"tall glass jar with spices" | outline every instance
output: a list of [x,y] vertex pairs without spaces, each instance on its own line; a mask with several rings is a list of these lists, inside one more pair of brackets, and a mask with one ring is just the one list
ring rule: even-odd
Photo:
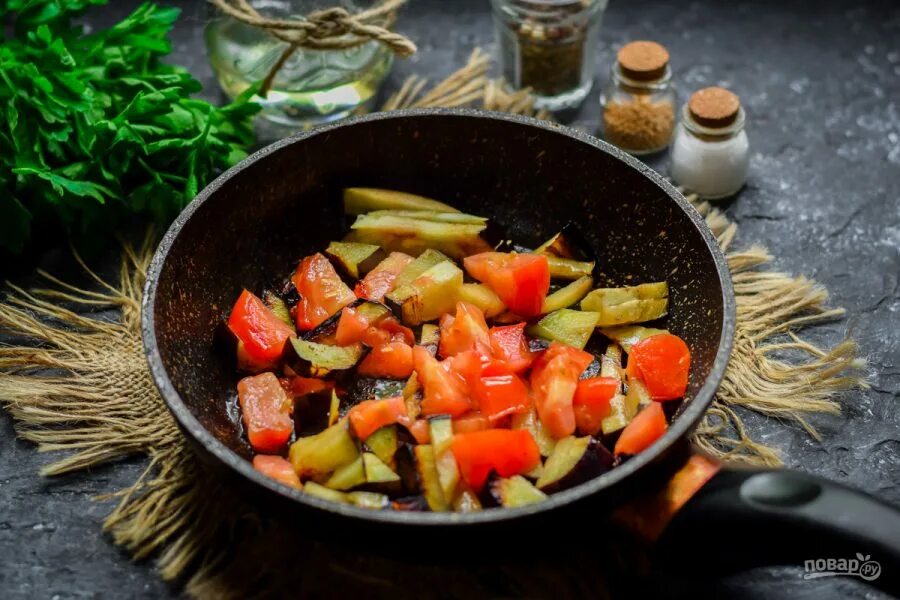
[[653,41],[634,41],[624,46],[618,51],[617,60],[612,69],[609,81],[601,97],[602,113],[602,135],[607,141],[634,155],[642,155],[658,152],[666,148],[671,140],[675,125],[676,95],[669,64],[669,54],[665,47]]
[[551,110],[561,110],[578,106],[591,89],[594,75],[598,32],[607,0],[491,0],[496,28],[503,76],[516,89],[529,87],[537,98],[536,107]]
[[746,182],[749,165],[749,141],[744,129],[745,115],[738,96],[728,90],[718,87],[708,87],[695,92],[683,108],[681,121],[676,131],[671,153],[671,176],[678,184],[690,189],[704,199],[716,199],[734,195]]

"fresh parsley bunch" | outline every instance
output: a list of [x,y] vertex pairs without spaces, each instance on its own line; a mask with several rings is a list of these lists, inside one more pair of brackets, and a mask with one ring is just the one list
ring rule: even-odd
[[[249,93],[222,109],[190,96],[202,88],[186,70],[160,61],[172,49],[168,36],[180,10],[147,2],[122,21],[108,29],[88,34],[74,20],[92,5],[104,5],[108,0],[0,0],[0,248],[18,253],[36,228],[55,218],[75,235],[114,228],[130,215],[148,216],[164,222],[174,217],[208,180],[244,157],[253,140],[251,121],[259,106],[248,101]],[[13,22],[11,37],[4,33],[3,22]]]

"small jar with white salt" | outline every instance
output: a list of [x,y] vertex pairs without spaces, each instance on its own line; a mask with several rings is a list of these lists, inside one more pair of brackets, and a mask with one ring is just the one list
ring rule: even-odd
[[684,107],[671,149],[671,175],[675,182],[706,199],[716,199],[731,196],[741,189],[746,181],[749,164],[749,142],[744,128],[745,114],[737,95],[721,87],[708,87],[695,92]]

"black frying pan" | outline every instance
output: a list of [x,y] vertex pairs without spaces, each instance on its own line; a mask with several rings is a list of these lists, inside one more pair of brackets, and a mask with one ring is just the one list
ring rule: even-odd
[[[734,296],[725,259],[701,218],[672,186],[643,164],[607,144],[571,129],[527,118],[467,110],[432,109],[376,114],[318,128],[271,145],[234,167],[202,191],[170,227],[151,264],[143,305],[143,337],[149,363],[159,391],[200,454],[236,478],[253,499],[300,513],[308,521],[362,527],[469,529],[552,523],[555,517],[583,509],[610,511],[618,505],[648,506],[673,490],[664,486],[681,469],[676,487],[688,480],[688,492],[710,479],[670,521],[672,510],[662,510],[652,525],[625,519],[653,538],[668,524],[663,541],[708,535],[716,539],[729,530],[743,537],[742,552],[727,552],[733,562],[766,562],[852,556],[861,551],[882,564],[881,584],[893,584],[900,573],[900,515],[871,497],[829,482],[791,471],[752,472],[704,468],[698,477],[684,477],[684,465],[707,464],[692,455],[686,439],[711,402],[728,360],[735,332]],[[687,341],[693,356],[688,396],[667,433],[648,450],[602,476],[531,506],[463,514],[373,511],[321,500],[284,487],[255,471],[247,459],[249,450],[226,413],[226,398],[234,394],[236,378],[213,353],[212,332],[243,287],[257,288],[343,234],[340,190],[351,185],[391,188],[434,197],[464,210],[490,217],[517,243],[537,245],[572,220],[581,224],[601,261],[599,286],[667,279],[672,293],[667,327]]]

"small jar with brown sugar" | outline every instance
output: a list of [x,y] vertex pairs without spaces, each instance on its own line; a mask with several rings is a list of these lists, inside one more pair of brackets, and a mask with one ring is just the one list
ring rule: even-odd
[[675,111],[676,99],[669,63],[669,54],[665,47],[653,41],[634,41],[620,48],[608,83],[601,97],[603,137],[609,142],[634,155],[640,155],[658,152],[666,148],[671,141],[675,125]]
[[749,162],[749,142],[744,128],[745,114],[737,95],[721,87],[708,87],[695,92],[683,108],[681,121],[676,131],[671,153],[671,176],[679,184],[689,189],[705,199],[715,199],[731,196],[743,187],[747,177]]

